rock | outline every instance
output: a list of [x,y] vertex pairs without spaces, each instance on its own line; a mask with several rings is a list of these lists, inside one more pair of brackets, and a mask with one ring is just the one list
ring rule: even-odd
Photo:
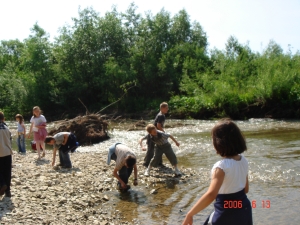
[[155,189],[152,189],[150,192],[150,194],[157,194],[159,192]]
[[107,195],[104,195],[102,199],[106,201],[109,201],[109,197],[108,199]]

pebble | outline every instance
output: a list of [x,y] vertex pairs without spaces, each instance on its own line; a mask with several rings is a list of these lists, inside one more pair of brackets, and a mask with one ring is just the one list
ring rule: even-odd
[[[53,168],[51,165],[52,152],[49,151],[45,158],[37,162],[35,159],[38,154],[29,152],[25,155],[13,154],[13,164],[12,175],[11,198],[0,197],[0,224],[88,224],[106,225],[119,224],[138,224],[135,222],[123,221],[121,216],[116,216],[116,213],[121,214],[123,210],[115,211],[114,206],[117,198],[119,202],[122,198],[117,194],[116,185],[116,179],[112,177],[112,172],[114,168],[114,164],[110,165],[105,164],[107,153],[85,153],[77,152],[71,155],[73,169],[60,169],[59,167]],[[181,178],[175,177],[170,168],[164,169],[166,174],[164,179],[155,177],[163,171],[158,172],[154,168],[150,177],[143,177],[144,168],[142,165],[142,160],[138,160],[139,190],[142,186],[146,194],[152,186],[150,194],[156,194],[159,188],[153,189],[153,183],[163,183],[167,179],[176,184],[185,179]],[[185,173],[190,174],[194,173],[194,171],[186,169]],[[131,183],[131,189],[136,189]]]

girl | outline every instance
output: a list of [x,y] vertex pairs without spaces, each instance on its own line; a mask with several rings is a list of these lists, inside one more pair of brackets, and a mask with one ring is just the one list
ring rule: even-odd
[[34,141],[36,142],[36,146],[38,154],[38,159],[41,159],[40,154],[40,147],[42,147],[43,151],[42,157],[45,157],[45,145],[44,141],[47,135],[46,126],[46,120],[44,116],[42,114],[41,116],[41,111],[39,107],[38,106],[34,106],[36,107],[33,107],[33,115],[30,121],[31,123],[30,130],[28,136],[29,139],[32,131],[34,132]]
[[245,157],[240,154],[247,150],[245,140],[240,130],[234,122],[229,119],[222,119],[212,130],[212,134],[213,144],[216,151],[223,159],[214,164],[212,171],[212,176],[210,185],[208,190],[198,201],[187,214],[183,223],[183,225],[193,225],[193,216],[205,208],[214,200],[215,200],[214,206],[215,210],[209,217],[203,225],[252,225],[252,210],[250,202],[245,194],[249,191],[248,172],[248,163]]
[[24,120],[22,115],[21,114],[17,114],[15,117],[17,122],[17,143],[19,151],[19,153],[26,153],[26,147],[25,143],[26,129],[24,124]]

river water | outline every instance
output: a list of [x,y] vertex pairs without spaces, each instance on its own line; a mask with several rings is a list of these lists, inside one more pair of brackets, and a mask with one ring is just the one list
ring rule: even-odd
[[[249,173],[250,187],[248,196],[253,206],[253,217],[255,225],[268,224],[287,224],[296,225],[300,223],[299,203],[300,199],[300,144],[299,131],[300,121],[290,121],[266,119],[251,119],[246,121],[236,121],[246,138],[248,150],[243,154],[249,160]],[[116,197],[112,206],[123,213],[125,220],[139,224],[155,225],[160,224],[181,224],[186,213],[208,188],[210,181],[210,171],[214,163],[221,159],[215,152],[211,141],[210,132],[216,121],[208,120],[167,120],[165,125],[177,125],[172,128],[166,128],[166,132],[172,134],[181,144],[179,148],[172,143],[173,148],[178,158],[179,167],[191,168],[199,172],[200,176],[188,182],[182,182],[170,187],[165,184],[160,184],[158,193],[154,195],[149,194],[150,190],[144,184],[134,187],[126,196],[120,195],[117,191],[110,193]],[[113,124],[114,128],[109,131],[110,139],[102,143],[80,148],[77,151],[102,151],[107,152],[108,147],[115,142],[121,142],[131,147],[141,159],[145,154],[138,146],[138,139],[145,135],[145,131],[125,131],[123,124]],[[213,209],[212,204],[194,217],[194,224],[202,224]],[[164,157],[164,164],[169,163]]]

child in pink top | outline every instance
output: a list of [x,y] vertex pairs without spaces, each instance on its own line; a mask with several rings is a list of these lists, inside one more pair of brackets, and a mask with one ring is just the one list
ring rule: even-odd
[[34,134],[34,141],[36,142],[36,146],[38,154],[38,159],[41,159],[40,152],[40,150],[41,146],[43,150],[42,157],[45,157],[45,145],[44,141],[47,135],[46,124],[46,120],[44,116],[42,114],[41,116],[41,111],[39,107],[37,106],[36,105],[33,109],[33,115],[30,121],[31,123],[30,129],[29,131],[28,138],[30,138],[30,135],[33,130]]

